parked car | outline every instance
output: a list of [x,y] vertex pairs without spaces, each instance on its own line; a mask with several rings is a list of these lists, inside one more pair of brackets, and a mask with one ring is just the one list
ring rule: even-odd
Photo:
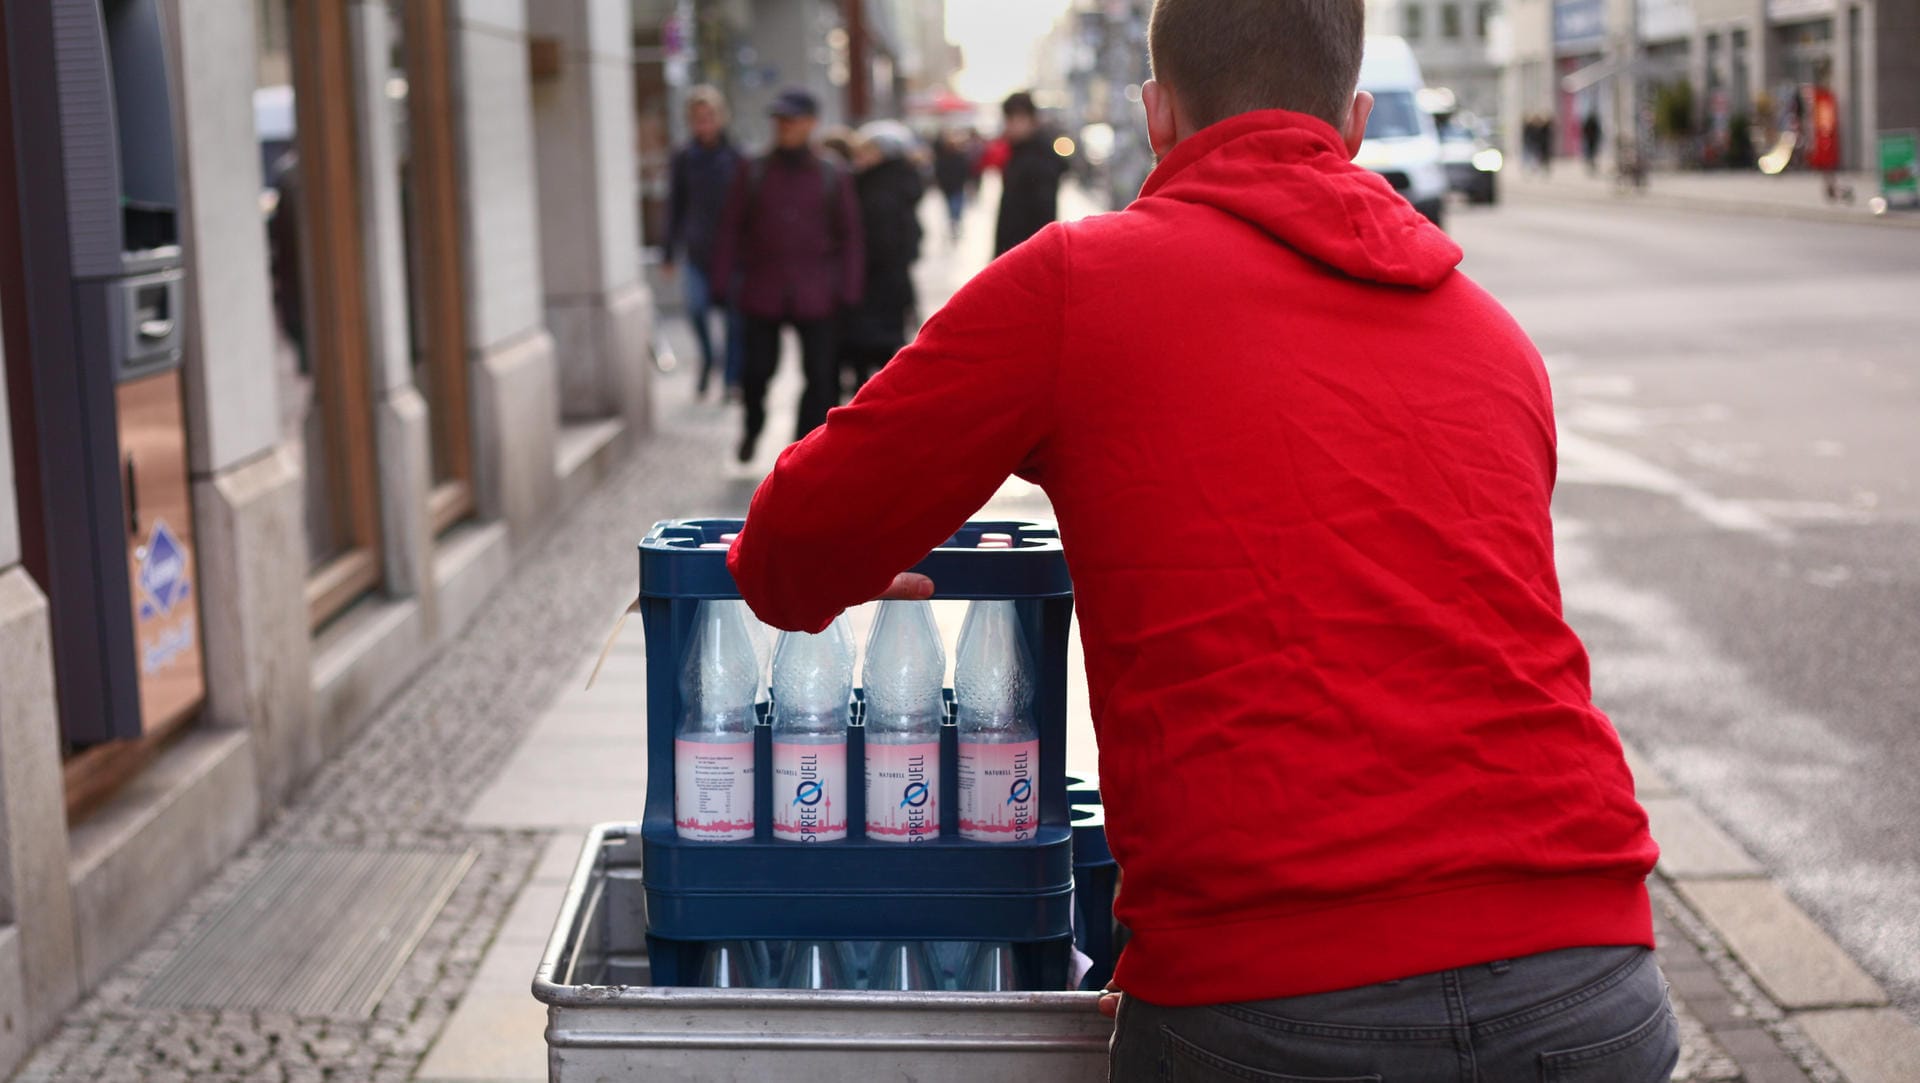
[[1419,105],[1416,97],[1425,84],[1414,53],[1403,37],[1367,37],[1358,89],[1372,93],[1375,104],[1356,163],[1379,174],[1436,225],[1443,225],[1445,198],[1448,187],[1437,130],[1431,115]]
[[1442,160],[1450,190],[1464,195],[1471,203],[1494,204],[1498,197],[1498,176],[1504,164],[1502,152],[1492,145],[1478,129],[1456,118],[1450,118],[1438,126]]

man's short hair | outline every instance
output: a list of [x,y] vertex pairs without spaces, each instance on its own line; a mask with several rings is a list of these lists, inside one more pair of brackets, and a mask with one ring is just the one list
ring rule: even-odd
[[1003,117],[1010,118],[1017,116],[1022,116],[1033,118],[1038,117],[1038,110],[1034,99],[1030,93],[1025,91],[1019,91],[1010,95],[1003,103]]
[[1149,42],[1154,77],[1171,89],[1190,123],[1202,128],[1242,113],[1265,109],[1284,109],[1316,116],[1339,128],[1345,122],[1358,79],[1365,39],[1364,0],[1157,0],[1152,14]]
[[712,109],[724,121],[728,116],[728,107],[726,98],[722,91],[713,86],[702,84],[689,89],[686,98],[686,107],[689,111],[695,106],[704,105]]

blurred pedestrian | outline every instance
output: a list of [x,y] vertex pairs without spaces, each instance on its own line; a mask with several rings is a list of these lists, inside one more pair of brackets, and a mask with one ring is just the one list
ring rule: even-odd
[[877,122],[862,129],[854,143],[855,182],[860,206],[865,248],[865,286],[862,298],[848,313],[841,353],[844,368],[851,372],[856,388],[887,363],[907,342],[909,321],[916,306],[916,293],[911,271],[920,254],[922,233],[917,212],[926,189],[919,169],[911,159],[911,134],[894,122]]
[[799,406],[795,440],[822,424],[839,395],[836,331],[840,311],[856,304],[862,295],[865,258],[860,212],[851,178],[845,168],[815,152],[812,142],[819,110],[817,99],[803,88],[782,91],[768,109],[776,124],[774,149],[738,167],[721,219],[714,260],[714,281],[729,283],[730,297],[741,309],[746,336],[742,389],[746,421],[737,459],[750,462],[766,422],[765,396],[779,362],[782,328],[792,325],[800,341],[805,385]]
[[1549,378],[1536,347],[1502,306],[1458,269],[1463,251],[1374,174],[1356,165],[1374,100],[1358,91],[1366,12],[1359,0],[1156,0],[1148,39],[1154,76],[1141,90],[1156,168],[1126,210],[1044,230],[978,273],[854,401],[785,457],[759,489],[727,563],[745,601],[773,627],[819,632],[848,607],[876,598],[928,599],[940,584],[904,571],[949,537],[1014,473],[1045,488],[1065,543],[1097,729],[1108,842],[1127,873],[1113,915],[1132,933],[1117,966],[1109,1079],[1382,1079],[1402,1083],[1549,1079],[1665,1083],[1680,1054],[1679,1031],[1656,960],[1648,878],[1659,856],[1612,723],[1594,704],[1586,650],[1563,614],[1552,530],[1555,441]]
[[1589,176],[1598,175],[1598,166],[1597,161],[1602,139],[1602,129],[1597,110],[1589,110],[1584,119],[1581,130],[1583,155]]
[[952,239],[958,241],[966,205],[968,188],[972,177],[973,161],[964,137],[959,131],[949,130],[941,134],[935,150],[934,167],[935,180],[945,202]]
[[1005,158],[1002,166],[1003,190],[996,227],[995,257],[1014,248],[1057,219],[1059,184],[1069,164],[1055,149],[1053,135],[1042,128],[1036,104],[1028,92],[1016,92],[1003,103]]
[[[716,367],[722,368],[727,396],[739,395],[744,357],[744,333],[738,307],[719,300],[727,294],[726,283],[714,284],[711,273],[716,239],[727,195],[743,156],[734,148],[726,128],[728,115],[725,97],[712,86],[698,86],[688,93],[687,116],[690,140],[672,156],[670,171],[669,216],[665,261],[668,272],[680,271],[686,310],[703,358],[696,393],[704,398]],[[725,331],[723,363],[716,348],[711,325],[714,313],[720,313]]]

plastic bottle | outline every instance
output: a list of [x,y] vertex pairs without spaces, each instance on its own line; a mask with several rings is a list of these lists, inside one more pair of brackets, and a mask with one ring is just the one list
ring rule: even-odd
[[736,601],[703,601],[697,609],[691,641],[681,675],[682,716],[675,742],[675,823],[679,837],[699,841],[733,841],[751,838],[754,832],[754,728],[757,719],[754,704],[760,669],[746,621],[744,604]]
[[772,718],[774,837],[783,841],[810,842],[839,840],[847,836],[846,754],[854,662],[853,641],[842,617],[818,636],[790,632],[781,634],[773,663],[773,714]]
[[782,988],[815,990],[847,988],[841,951],[838,944],[826,941],[795,942],[790,948],[785,973],[781,982]]
[[925,601],[882,601],[868,642],[863,677],[865,694],[866,828],[868,837],[877,841],[921,843],[938,837],[939,740],[944,711],[942,690],[946,659],[930,603]]
[[697,983],[700,987],[737,989],[758,987],[761,983],[751,948],[745,943],[737,941],[720,941],[709,945],[704,955]]
[[871,969],[870,990],[909,991],[938,989],[938,983],[924,943],[916,941],[895,941],[879,944]]
[[960,988],[967,991],[994,992],[1017,991],[1020,987],[1018,978],[1013,946],[1005,942],[983,942],[973,946],[968,957]]
[[962,838],[991,843],[1018,842],[1033,839],[1038,827],[1039,741],[1032,713],[1033,670],[1013,601],[974,601],[962,629],[955,678],[958,753],[957,788],[959,830]]

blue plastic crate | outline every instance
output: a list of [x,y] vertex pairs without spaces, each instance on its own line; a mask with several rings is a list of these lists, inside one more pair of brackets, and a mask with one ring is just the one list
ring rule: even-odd
[[[1039,828],[1030,842],[991,844],[962,840],[957,833],[956,741],[951,715],[942,735],[940,838],[916,845],[865,839],[863,730],[855,720],[848,742],[849,838],[806,845],[772,839],[771,728],[763,721],[756,731],[755,838],[732,842],[699,842],[680,839],[673,824],[674,736],[681,713],[679,678],[699,601],[739,597],[720,548],[704,548],[741,529],[739,520],[712,519],[662,522],[640,544],[642,618],[646,635],[649,779],[642,831],[649,938],[663,966],[656,979],[673,984],[694,943],[713,941],[867,940],[1008,941],[1033,946],[1035,972],[1050,976],[1062,967],[1072,919],[1073,835],[1065,769],[1067,658],[1072,610],[1071,583],[1055,529],[1029,522],[979,521],[970,523],[913,569],[933,577],[941,600],[1013,599],[1036,669],[1034,712],[1040,739]],[[1014,537],[1012,549],[979,549],[979,539],[990,532]]]

